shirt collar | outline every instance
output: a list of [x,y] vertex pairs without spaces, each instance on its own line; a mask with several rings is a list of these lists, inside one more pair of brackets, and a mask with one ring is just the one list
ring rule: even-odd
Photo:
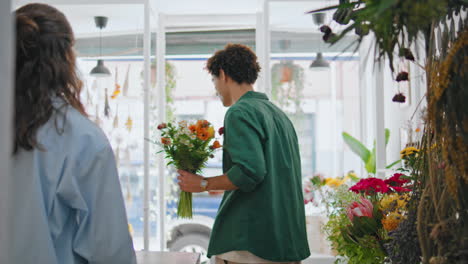
[[246,99],[252,98],[256,99],[269,100],[266,94],[258,92],[252,91],[248,91],[237,100],[240,101]]

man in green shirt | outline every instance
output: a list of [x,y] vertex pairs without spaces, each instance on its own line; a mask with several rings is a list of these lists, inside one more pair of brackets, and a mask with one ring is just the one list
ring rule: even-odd
[[212,76],[215,88],[224,106],[229,107],[224,120],[223,175],[207,178],[179,170],[179,184],[182,190],[189,192],[200,192],[210,190],[226,190],[212,230],[207,257],[216,256],[216,263],[298,263],[310,255],[306,232],[304,205],[303,201],[301,167],[297,136],[291,122],[284,112],[270,102],[265,94],[253,91],[253,85],[257,78],[260,70],[256,56],[247,46],[236,44],[228,44],[224,49],[217,52],[207,61],[207,69]]

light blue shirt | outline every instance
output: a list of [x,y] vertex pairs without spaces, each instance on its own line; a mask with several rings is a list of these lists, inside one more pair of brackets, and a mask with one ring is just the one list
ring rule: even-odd
[[[6,220],[10,230],[10,237],[0,237],[0,262],[15,264],[76,264],[81,263],[131,264],[136,262],[131,238],[129,234],[124,204],[113,152],[107,138],[99,128],[76,110],[70,107],[65,107],[57,113],[38,131],[37,138],[44,150],[35,149],[31,151],[20,150],[13,158],[11,196],[7,202],[10,206],[7,216],[1,215],[1,221]],[[55,105],[59,107],[62,101],[55,99]]]

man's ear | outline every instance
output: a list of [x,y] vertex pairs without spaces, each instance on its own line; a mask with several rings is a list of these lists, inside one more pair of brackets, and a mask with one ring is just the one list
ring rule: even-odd
[[227,76],[224,71],[225,70],[220,69],[219,74],[219,79],[225,82],[227,81]]

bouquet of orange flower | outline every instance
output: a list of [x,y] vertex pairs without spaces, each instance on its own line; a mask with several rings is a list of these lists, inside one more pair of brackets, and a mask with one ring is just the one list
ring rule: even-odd
[[[169,123],[163,123],[157,126],[161,133],[161,143],[167,159],[169,160],[168,165],[173,165],[178,169],[184,170],[195,174],[200,172],[204,167],[208,159],[214,157],[212,152],[221,147],[220,143],[216,140],[211,143],[215,136],[215,129],[207,120],[199,120],[193,124],[186,121],[182,121],[177,124]],[[181,191],[178,204],[177,215],[183,218],[192,218],[192,193]]]

